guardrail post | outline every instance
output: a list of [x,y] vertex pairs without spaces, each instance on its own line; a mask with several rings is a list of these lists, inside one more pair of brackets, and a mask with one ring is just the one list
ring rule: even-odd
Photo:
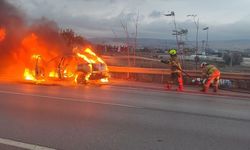
[[163,83],[164,78],[164,74],[162,72],[161,83]]

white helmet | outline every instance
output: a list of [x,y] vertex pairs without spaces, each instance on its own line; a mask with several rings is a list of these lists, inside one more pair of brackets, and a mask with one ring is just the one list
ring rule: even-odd
[[206,66],[207,65],[209,64],[205,62],[202,62],[200,66],[202,68]]

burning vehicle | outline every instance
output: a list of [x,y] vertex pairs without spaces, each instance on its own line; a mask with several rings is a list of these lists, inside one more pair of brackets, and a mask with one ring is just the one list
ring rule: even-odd
[[[38,18],[30,22],[27,22],[26,14],[13,5],[6,0],[0,0],[0,56],[1,63],[0,64],[0,71],[1,75],[9,79],[17,81],[24,80],[33,83],[39,83],[53,81],[70,81],[81,84],[85,84],[93,82],[96,83],[107,83],[109,78],[108,68],[105,62],[99,57],[90,48],[92,44],[82,36],[74,32],[74,30],[68,28],[64,29],[59,27],[56,22],[45,17]],[[80,45],[86,47],[74,47]]]
[[58,81],[63,80],[72,81],[78,84],[96,83],[99,84],[107,83],[110,77],[109,73],[108,68],[105,62],[99,57],[89,48],[84,49],[77,47],[73,49],[73,53],[68,55],[58,56],[46,62],[41,55],[32,55],[30,64],[33,64],[29,68],[25,68],[24,75],[25,80],[32,81],[38,83],[46,81],[54,80]]

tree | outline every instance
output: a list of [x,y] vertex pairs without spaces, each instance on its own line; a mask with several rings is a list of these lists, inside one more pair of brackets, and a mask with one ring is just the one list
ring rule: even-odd
[[231,55],[230,57],[229,53],[225,53],[227,54],[224,54],[223,59],[226,65],[230,65],[231,59]]
[[72,47],[80,45],[82,46],[85,45],[90,45],[90,42],[85,39],[85,38],[81,36],[76,34],[72,29],[63,29],[65,30],[61,30],[60,34],[65,41],[68,47],[74,48]]
[[240,64],[243,60],[242,55],[240,53],[236,52],[227,52],[229,53],[225,53],[223,57],[223,59],[226,65],[232,65],[230,66],[236,65],[240,65]]
[[240,64],[243,60],[242,55],[239,53],[233,53],[232,62],[233,65],[240,65]]
[[65,30],[61,30],[60,34],[63,38],[65,41],[67,45],[67,46],[71,47],[73,44],[74,39],[75,35],[74,31],[71,29],[63,29]]

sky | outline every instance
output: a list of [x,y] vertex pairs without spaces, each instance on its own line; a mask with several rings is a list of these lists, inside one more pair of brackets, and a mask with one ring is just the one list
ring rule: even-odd
[[[250,39],[250,0],[196,0],[10,0],[9,2],[21,9],[26,13],[28,20],[31,22],[43,17],[53,20],[62,28],[71,28],[81,35],[87,38],[104,37],[110,37],[114,38],[125,37],[126,33],[122,25],[126,26],[130,37],[135,36],[136,22],[138,22],[138,38],[148,38],[171,39],[176,38],[172,34],[174,29],[175,29],[173,17],[165,16],[163,15],[174,11],[177,30],[183,29],[187,29],[188,31],[186,38],[190,40],[195,40],[197,27],[199,27],[198,32],[198,38],[205,41],[208,33],[209,40],[225,40]],[[208,31],[201,30],[206,27],[209,27]],[[187,15],[196,15],[196,17],[187,17]]]

